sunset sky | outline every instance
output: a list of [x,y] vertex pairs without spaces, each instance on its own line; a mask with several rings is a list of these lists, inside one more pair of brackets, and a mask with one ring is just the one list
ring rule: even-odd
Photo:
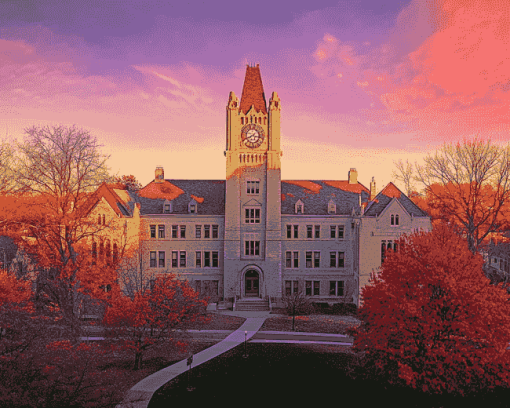
[[225,108],[230,90],[240,97],[247,64],[259,63],[266,97],[276,90],[282,101],[282,179],[345,180],[350,167],[357,168],[360,182],[367,186],[374,175],[379,190],[391,180],[394,159],[418,160],[445,142],[453,142],[478,135],[504,143],[510,138],[510,2],[506,0],[456,0],[284,1],[258,0],[254,2],[231,1],[67,0],[2,0],[0,7],[0,136],[18,140],[26,127],[36,125],[75,124],[95,135],[103,146],[113,173],[134,174],[144,185],[153,180],[155,165],[163,165],[167,179],[225,179]]

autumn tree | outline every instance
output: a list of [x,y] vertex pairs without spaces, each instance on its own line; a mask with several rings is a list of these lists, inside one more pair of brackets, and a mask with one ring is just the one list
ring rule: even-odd
[[416,191],[416,176],[414,171],[413,164],[406,159],[405,164],[402,158],[394,162],[396,169],[392,173],[392,177],[395,181],[403,184],[405,193],[410,198]]
[[50,304],[60,310],[66,322],[72,326],[77,326],[77,307],[76,303],[78,290],[88,283],[91,289],[113,279],[113,268],[102,268],[99,261],[91,259],[90,247],[87,243],[90,237],[109,227],[100,225],[88,217],[88,209],[85,205],[91,194],[109,176],[106,164],[107,157],[100,153],[100,146],[95,138],[86,131],[75,127],[55,126],[53,127],[33,127],[25,130],[25,140],[18,145],[15,167],[17,184],[27,193],[3,198],[7,201],[2,207],[2,224],[15,234],[26,252],[34,256],[39,266],[37,289],[43,291]]
[[470,252],[466,240],[442,224],[427,233],[422,232],[400,238],[398,252],[389,251],[379,273],[373,275],[369,285],[362,289],[361,325],[353,330],[355,352],[364,353],[365,370],[373,375],[385,376],[391,383],[402,383],[433,393],[454,393],[466,394],[499,386],[510,386],[510,353],[507,349],[510,336],[510,305],[507,292],[499,286],[491,285],[482,272],[483,256]]
[[102,322],[107,329],[107,337],[115,339],[121,338],[124,342],[123,346],[134,351],[134,370],[141,369],[143,354],[147,349],[160,342],[168,342],[172,340],[171,330],[186,321],[205,320],[205,310],[207,302],[199,298],[199,294],[192,289],[188,281],[179,279],[173,274],[165,274],[152,281],[150,290],[136,292],[133,298],[121,295],[112,301],[112,306],[108,308]]
[[111,177],[108,181],[110,183],[115,184],[119,184],[121,185],[129,191],[136,191],[140,190],[143,186],[142,185],[136,178],[134,175],[124,175],[120,176],[116,175]]
[[499,147],[488,141],[474,140],[453,145],[445,145],[436,153],[425,158],[425,164],[417,167],[417,179],[424,185],[426,193],[426,200],[429,207],[437,211],[443,221],[457,225],[467,238],[469,249],[473,252],[478,251],[480,247],[491,235],[509,227],[510,203],[510,146]]

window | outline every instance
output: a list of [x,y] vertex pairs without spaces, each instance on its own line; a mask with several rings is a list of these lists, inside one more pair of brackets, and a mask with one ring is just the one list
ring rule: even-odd
[[176,225],[172,225],[172,238],[173,238],[177,239],[178,237],[178,226]]
[[386,245],[385,241],[382,241],[381,246],[381,265],[384,262],[386,249]]
[[297,203],[296,205],[295,212],[298,214],[303,214],[304,212],[304,204],[300,203]]
[[213,251],[212,254],[212,266],[213,268],[217,268],[218,266],[218,251]]
[[98,215],[98,225],[101,225],[101,215]]
[[156,267],[156,251],[151,251],[150,254],[150,267]]
[[210,237],[210,225],[204,225],[204,238],[205,238],[209,239]]
[[292,281],[289,280],[285,281],[285,295],[287,296],[291,296],[291,294],[294,294],[298,292],[298,281]]
[[395,225],[399,225],[399,215],[397,214],[395,218]]
[[291,268],[292,266],[292,253],[289,251],[287,251],[286,254],[286,268]]
[[102,218],[102,225],[105,226],[105,216],[103,213]]
[[172,267],[177,267],[178,265],[178,252],[176,251],[172,251]]
[[212,225],[212,237],[213,239],[217,239],[218,237],[218,225]]
[[[305,281],[305,295],[310,296],[314,295],[315,296],[319,296],[320,294],[320,281]],[[313,293],[312,291],[313,288]]]
[[163,225],[158,225],[158,238],[165,238],[165,226]]
[[298,225],[294,225],[293,228],[294,226],[294,239],[297,239],[298,237]]
[[260,255],[260,241],[245,241],[245,255],[250,256],[251,256],[255,255],[256,256]]
[[159,262],[158,266],[164,268],[165,266],[165,252],[163,251],[159,251]]
[[286,226],[287,230],[287,239],[290,239],[292,236],[292,226],[290,225],[288,225]]
[[260,209],[249,208],[245,209],[245,223],[260,223]]
[[204,254],[204,267],[210,267],[210,253],[209,251],[205,251]]
[[212,286],[211,289],[211,294],[214,295],[218,295],[219,293],[219,282],[218,280],[215,280],[211,281]]
[[296,268],[300,267],[299,266],[299,252],[294,252],[294,263],[293,267]]
[[195,230],[195,238],[201,238],[201,225],[196,225]]
[[260,182],[258,181],[247,181],[247,194],[259,194],[259,186]]
[[320,294],[320,281],[314,281],[313,284],[313,295],[315,296],[319,296]]
[[184,251],[180,251],[180,267],[186,267],[186,252]]
[[186,232],[186,226],[180,226],[180,238],[185,238]]
[[330,226],[330,238],[334,239],[335,237],[336,239],[336,226]]
[[314,254],[314,268],[319,268],[320,266],[320,253],[319,251],[315,251]]
[[306,252],[306,268],[312,268],[312,252]]
[[392,214],[391,216],[390,223],[392,225],[399,225],[399,216],[397,213],[396,215]]
[[150,238],[156,238],[156,225],[150,225]]
[[395,225],[395,218],[393,214],[391,216],[391,225]]
[[113,246],[113,260],[114,264],[116,264],[118,260],[118,247],[117,243],[114,243]]
[[171,209],[169,208],[171,208],[169,203],[165,203],[164,206],[164,213],[170,213],[171,211]]
[[307,238],[312,238],[312,227],[311,225],[307,225]]
[[330,252],[330,266],[331,268],[335,268],[336,266],[336,252]]
[[198,251],[196,253],[196,261],[195,266],[198,268],[202,267],[201,266],[201,253],[202,252]]
[[190,204],[190,208],[189,209],[190,213],[196,213],[196,205],[194,204]]
[[338,226],[338,237],[339,239],[343,239],[344,237],[344,226]]
[[95,266],[95,261],[97,258],[97,244],[94,240],[92,243],[92,253],[93,263]]
[[320,238],[320,227],[319,225],[315,225],[315,238],[318,239]]
[[344,281],[330,281],[330,296],[343,296],[344,294]]
[[195,280],[195,291],[197,292],[201,292],[201,280]]
[[344,252],[339,252],[338,255],[338,266],[339,268],[343,268],[344,266],[344,260],[345,256]]

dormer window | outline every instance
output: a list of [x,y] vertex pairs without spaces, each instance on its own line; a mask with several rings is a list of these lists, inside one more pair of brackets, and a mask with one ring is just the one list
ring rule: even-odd
[[171,203],[169,201],[165,201],[163,209],[163,213],[167,214],[171,213]]
[[304,214],[304,205],[302,201],[301,200],[297,200],[299,201],[295,204],[295,213],[298,214]]
[[328,204],[328,213],[331,214],[336,214],[336,204],[332,201],[334,200],[330,200]]
[[188,212],[191,214],[196,214],[197,212],[197,202],[194,200],[193,200],[189,203],[188,208]]

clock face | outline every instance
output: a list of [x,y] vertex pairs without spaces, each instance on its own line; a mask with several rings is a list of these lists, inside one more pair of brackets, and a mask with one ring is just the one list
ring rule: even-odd
[[258,125],[254,124],[248,124],[242,128],[242,139],[244,143],[247,147],[254,148],[259,147],[263,143],[264,139],[264,131],[262,127]]

